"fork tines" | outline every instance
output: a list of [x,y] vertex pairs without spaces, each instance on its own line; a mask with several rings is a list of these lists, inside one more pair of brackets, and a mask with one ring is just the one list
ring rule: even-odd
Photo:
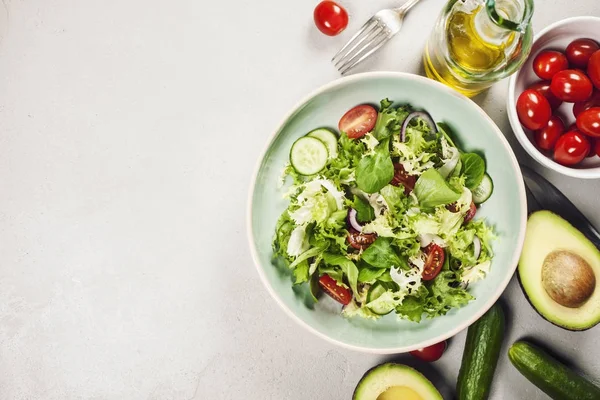
[[387,30],[385,26],[378,17],[371,17],[361,28],[340,50],[331,60],[342,75],[382,47],[389,38]]

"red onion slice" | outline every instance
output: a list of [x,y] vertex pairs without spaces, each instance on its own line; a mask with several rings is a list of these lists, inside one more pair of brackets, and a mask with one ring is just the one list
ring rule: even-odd
[[481,252],[481,242],[477,235],[475,235],[473,240],[474,250],[474,257],[476,261],[478,260]]
[[351,208],[348,213],[348,222],[353,229],[360,233],[362,232],[363,226],[358,222],[357,217],[357,212],[355,209]]
[[431,116],[425,111],[417,111],[408,115],[404,121],[401,128],[400,139],[401,142],[404,142],[406,138],[406,130],[411,120],[415,118],[420,118],[424,120],[430,128],[433,133],[437,133],[437,128],[435,123]]

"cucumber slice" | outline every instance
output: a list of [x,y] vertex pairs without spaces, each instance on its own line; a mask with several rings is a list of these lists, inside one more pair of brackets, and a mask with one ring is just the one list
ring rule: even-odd
[[472,191],[473,196],[473,200],[476,204],[480,204],[486,201],[491,195],[493,191],[493,182],[489,175],[486,173],[483,178],[480,184]]
[[338,145],[338,139],[337,135],[333,132],[327,129],[323,128],[319,128],[308,133],[307,136],[315,138],[323,142],[326,146],[328,150],[330,159],[335,159],[338,155],[337,149]]
[[326,166],[328,158],[328,153],[326,145],[321,141],[315,138],[305,136],[295,141],[290,151],[290,162],[293,167],[299,174],[306,175],[312,175],[317,173],[323,169]]
[[[388,287],[377,281],[374,285],[372,285],[367,294],[367,304],[374,300],[375,300],[388,290]],[[390,313],[394,309],[389,307],[370,306],[369,309],[374,313],[380,315],[385,315]]]

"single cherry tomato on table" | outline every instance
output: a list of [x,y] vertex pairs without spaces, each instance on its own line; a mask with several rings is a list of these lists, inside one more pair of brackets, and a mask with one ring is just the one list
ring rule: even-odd
[[323,291],[335,300],[343,305],[346,305],[350,303],[352,299],[352,294],[351,290],[342,286],[338,285],[335,279],[326,274],[319,277],[319,285]]
[[590,148],[590,142],[587,137],[580,132],[576,131],[569,131],[560,137],[555,145],[554,154],[554,160],[560,164],[570,166],[580,162],[589,154]]
[[577,126],[580,131],[592,137],[596,138],[600,138],[600,107],[593,107],[580,113],[576,121]]
[[586,67],[590,58],[592,54],[600,48],[598,44],[594,40],[586,38],[578,39],[573,41],[567,46],[566,51],[566,56],[571,66],[571,67],[584,68]]
[[447,343],[448,342],[444,341],[427,347],[416,350],[410,352],[411,355],[423,361],[432,362],[436,361],[441,358],[441,357],[447,348]]
[[591,95],[593,91],[593,86],[590,80],[582,71],[578,70],[568,69],[556,73],[552,79],[550,88],[553,94],[560,99],[567,102],[579,102],[587,100]]
[[562,104],[562,100],[558,99],[550,90],[550,81],[539,81],[539,82],[532,84],[528,89],[536,90],[545,97],[548,101],[550,105],[552,110],[556,109]]
[[519,119],[522,125],[531,130],[536,130],[541,128],[547,124],[551,116],[551,108],[547,99],[536,90],[527,89],[518,98],[516,106]]
[[345,113],[340,120],[338,126],[339,130],[346,133],[349,138],[354,139],[363,137],[373,129],[377,120],[377,111],[371,105],[358,105]]
[[587,74],[590,79],[596,88],[600,90],[600,50],[595,51],[589,59],[587,70]]
[[403,185],[405,194],[408,195],[414,188],[416,181],[417,177],[413,175],[409,175],[404,168],[401,163],[394,163],[394,176],[390,183],[392,185],[397,187],[401,184]]
[[315,7],[313,15],[315,24],[322,33],[329,36],[334,36],[342,32],[348,26],[348,15],[345,9],[333,1],[326,0],[321,2]]
[[363,250],[367,248],[375,241],[377,237],[377,233],[361,233],[350,227],[349,226],[348,231],[347,241],[351,247],[357,250]]
[[573,108],[573,115],[577,118],[580,113],[590,108],[595,107],[600,107],[600,90],[594,90],[590,98],[582,102],[578,102],[574,103]]
[[477,211],[477,208],[474,202],[471,202],[469,210],[467,212],[464,217],[463,223],[465,224],[471,221],[474,217]]
[[550,50],[544,50],[537,54],[533,62],[533,69],[537,76],[543,79],[550,80],[558,72],[569,68],[569,63],[566,56],[561,52]]
[[426,260],[424,266],[422,274],[422,279],[425,281],[429,281],[434,279],[439,273],[444,263],[445,259],[445,254],[444,249],[435,243],[431,243],[423,250],[426,256]]
[[559,117],[554,115],[550,119],[547,125],[536,131],[535,130],[534,137],[535,141],[538,147],[544,150],[549,150],[553,149],[555,144],[558,139],[565,131],[565,126],[563,122]]

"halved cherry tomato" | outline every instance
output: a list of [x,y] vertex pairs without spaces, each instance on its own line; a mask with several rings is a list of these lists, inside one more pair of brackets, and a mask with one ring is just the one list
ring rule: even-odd
[[408,195],[414,188],[416,181],[417,177],[413,175],[409,175],[405,170],[401,163],[394,163],[394,176],[390,183],[391,185],[399,187],[401,183],[403,185],[405,194]]
[[347,240],[351,247],[358,250],[363,250],[370,246],[377,238],[377,233],[361,233],[350,227],[349,226]]
[[423,361],[428,362],[432,362],[436,361],[441,358],[441,357],[447,348],[447,341],[442,341],[444,342],[437,343],[433,345],[410,352],[411,355]]
[[578,131],[569,131],[560,137],[555,145],[554,154],[554,160],[559,163],[567,166],[576,164],[582,161],[588,154],[590,150],[590,142],[585,135]]
[[333,298],[335,300],[341,304],[346,305],[350,303],[352,299],[352,294],[351,290],[342,286],[338,285],[335,279],[326,274],[319,277],[319,284],[323,291]]
[[572,67],[585,68],[587,65],[591,55],[600,48],[597,42],[591,39],[583,38],[581,39],[577,39],[573,41],[567,46],[566,51],[566,56]]
[[425,255],[426,253],[426,259],[424,267],[422,274],[422,279],[425,281],[433,280],[439,273],[444,263],[445,259],[445,253],[442,247],[434,243],[430,243],[424,250]]
[[580,113],[576,121],[577,126],[580,131],[588,135],[596,138],[600,138],[600,107],[593,107]]
[[532,84],[528,89],[536,90],[540,93],[547,99],[550,104],[552,110],[554,110],[562,104],[562,100],[558,99],[550,90],[550,81],[539,81],[539,82]]
[[590,79],[596,88],[600,90],[600,50],[595,51],[589,59],[587,70],[587,74]]
[[339,130],[346,133],[348,137],[352,139],[361,138],[372,130],[376,123],[378,113],[371,105],[358,105],[345,113],[340,120],[338,126]]
[[516,104],[518,117],[522,125],[531,130],[536,130],[541,128],[547,124],[551,115],[551,108],[547,99],[537,91],[528,89],[523,92],[519,97]]
[[553,94],[560,99],[567,102],[579,102],[587,100],[591,95],[593,91],[593,86],[590,80],[582,71],[578,70],[568,69],[556,73],[552,79],[550,88]]
[[588,100],[581,102],[574,103],[573,108],[573,113],[576,118],[581,112],[586,110],[592,107],[600,107],[600,90],[594,90],[593,94]]
[[562,120],[557,116],[553,115],[546,126],[536,131],[535,132],[534,137],[535,141],[539,148],[545,150],[549,150],[553,149],[555,144],[558,139],[565,131],[565,126]]
[[465,215],[464,217],[464,221],[463,221],[465,224],[471,221],[474,217],[477,211],[477,208],[474,202],[473,203],[472,201],[469,209]]
[[334,36],[342,32],[348,26],[348,15],[345,9],[333,1],[325,0],[318,4],[314,10],[313,16],[315,24],[320,31],[326,35],[330,36]]
[[550,50],[544,50],[537,54],[533,62],[533,69],[537,76],[543,79],[550,80],[559,71],[569,68],[569,63],[566,56],[561,52]]

